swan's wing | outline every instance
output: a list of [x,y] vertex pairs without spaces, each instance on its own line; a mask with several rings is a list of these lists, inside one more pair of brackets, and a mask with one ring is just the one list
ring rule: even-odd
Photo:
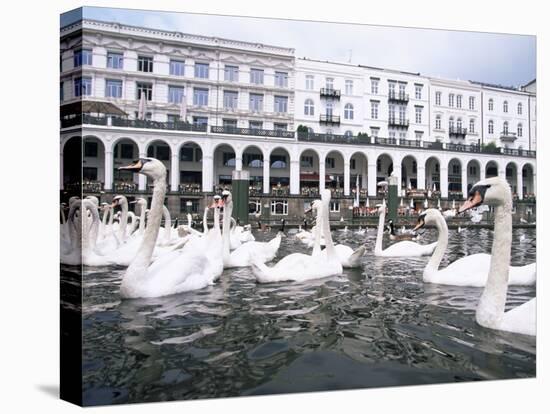
[[502,320],[500,328],[502,330],[527,335],[536,336],[536,298],[535,298],[505,313]]

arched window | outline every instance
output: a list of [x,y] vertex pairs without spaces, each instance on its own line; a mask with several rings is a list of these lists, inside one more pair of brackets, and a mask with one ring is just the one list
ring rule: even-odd
[[522,103],[518,103],[517,106],[517,114],[520,115],[522,114]]
[[436,115],[435,125],[435,129],[436,129],[440,130],[441,128],[441,115]]
[[469,122],[469,133],[475,133],[475,121],[474,119],[470,119]]
[[489,134],[493,134],[494,132],[494,123],[491,119],[488,123],[488,132]]
[[354,117],[354,108],[352,104],[350,103],[349,103],[345,105],[344,110],[344,118],[347,119],[352,120]]
[[327,102],[325,107],[326,111],[326,115],[329,117],[331,117],[333,114],[333,103],[331,102]]
[[351,130],[347,130],[346,132],[345,130],[344,136],[348,138],[350,138],[354,135],[353,134]]
[[522,137],[523,128],[521,123],[519,123],[517,127],[517,135],[518,137]]
[[304,104],[304,114],[313,116],[314,114],[314,105],[313,100],[309,99],[307,99]]
[[309,134],[313,134],[314,132],[314,131],[312,127],[308,127],[308,132]]
[[509,102],[505,101],[503,103],[503,112],[507,113],[508,111],[508,103]]
[[462,120],[463,119],[459,118],[457,120],[457,128],[460,129],[462,128]]
[[503,124],[503,132],[504,134],[508,134],[509,130],[509,126],[508,121],[505,121]]
[[488,100],[488,109],[489,111],[493,111],[494,107],[494,102],[492,98]]
[[453,129],[454,127],[454,119],[455,118],[451,117],[449,119],[449,130]]

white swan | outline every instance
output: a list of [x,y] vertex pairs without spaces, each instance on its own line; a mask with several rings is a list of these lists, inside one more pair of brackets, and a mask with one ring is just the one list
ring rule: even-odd
[[120,290],[121,298],[159,297],[203,288],[212,283],[216,277],[211,270],[211,264],[206,254],[202,250],[187,249],[162,266],[152,270],[150,268],[151,260],[160,228],[164,199],[166,192],[166,169],[161,162],[153,158],[141,158],[132,164],[121,169],[132,171],[146,175],[153,180],[153,196],[148,221],[141,244],[134,258],[127,269],[122,279]]
[[482,204],[495,206],[494,221],[494,235],[490,267],[486,285],[480,298],[476,312],[476,322],[482,326],[493,329],[534,336],[536,335],[536,297],[505,313],[505,308],[510,268],[512,233],[512,199],[510,187],[505,179],[498,177],[493,177],[476,183],[469,192],[467,201],[458,209],[460,213]]
[[364,235],[366,231],[366,227],[364,230],[360,225],[358,229],[358,230],[355,231],[355,234],[360,235]]
[[[427,225],[435,225],[438,231],[438,237],[437,246],[433,254],[425,268],[423,274],[423,282],[449,285],[464,286],[471,286],[480,287],[485,286],[490,267],[491,255],[483,253],[475,254],[461,258],[450,264],[444,269],[438,270],[448,244],[448,228],[445,220],[439,210],[435,209],[428,209],[418,217],[418,223],[415,228],[415,231]],[[510,274],[509,285],[531,285],[535,283],[536,277],[536,264],[517,267],[510,266]]]
[[261,242],[253,241],[242,244],[230,253],[230,220],[233,207],[232,194],[225,189],[222,193],[223,217],[223,254],[224,268],[245,267],[251,265],[251,260],[254,259],[263,263],[273,260],[276,255],[281,243],[281,237],[278,233],[270,242]]
[[262,263],[255,260],[252,265],[253,272],[258,282],[263,283],[286,281],[303,281],[327,277],[337,275],[341,275],[343,271],[342,265],[332,242],[332,238],[329,225],[328,214],[329,205],[331,194],[330,190],[326,189],[321,191],[322,202],[317,209],[317,214],[318,218],[323,217],[321,223],[317,220],[317,226],[321,225],[322,232],[327,242],[326,253],[323,255],[316,250],[310,255],[299,253],[293,253],[286,256],[273,266],[269,267]]
[[126,197],[122,195],[118,195],[113,198],[112,203],[112,209],[120,205],[121,209],[120,221],[118,229],[118,240],[122,242],[126,241],[127,235],[128,208],[128,202]]
[[412,241],[401,241],[389,246],[384,250],[382,250],[382,243],[383,231],[386,209],[385,200],[378,210],[379,214],[379,219],[376,242],[374,252],[375,256],[390,257],[414,257],[432,254],[437,244],[436,242],[426,245],[422,245]]

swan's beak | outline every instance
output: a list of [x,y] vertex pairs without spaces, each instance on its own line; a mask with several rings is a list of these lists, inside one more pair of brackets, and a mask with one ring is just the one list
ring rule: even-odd
[[462,213],[468,210],[476,207],[480,205],[483,201],[483,199],[479,191],[476,191],[475,193],[466,200],[458,210],[459,213]]
[[118,170],[127,170],[131,171],[138,172],[142,169],[143,165],[143,162],[139,159],[138,159],[131,164],[126,166],[120,167],[119,166]]

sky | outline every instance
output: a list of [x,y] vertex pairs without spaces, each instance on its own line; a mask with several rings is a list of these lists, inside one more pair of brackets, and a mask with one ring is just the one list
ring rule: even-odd
[[74,11],[61,15],[61,26],[77,21],[80,17],[159,29],[226,38],[294,48],[296,57],[356,64],[420,73],[424,75],[449,79],[471,80],[508,86],[520,86],[536,78],[536,36],[427,29],[289,20],[180,13],[89,7]]

